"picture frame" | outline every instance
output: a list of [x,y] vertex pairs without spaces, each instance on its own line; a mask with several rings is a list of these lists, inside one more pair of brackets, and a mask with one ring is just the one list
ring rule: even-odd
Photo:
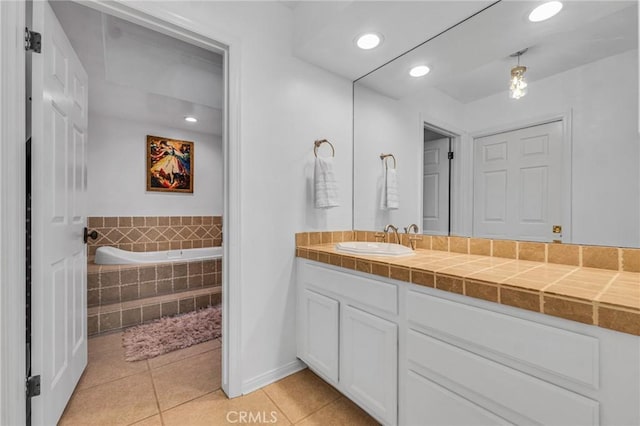
[[180,140],[157,136],[147,135],[146,145],[147,143],[146,175],[147,191],[152,191],[186,193],[193,193],[194,183],[194,142]]

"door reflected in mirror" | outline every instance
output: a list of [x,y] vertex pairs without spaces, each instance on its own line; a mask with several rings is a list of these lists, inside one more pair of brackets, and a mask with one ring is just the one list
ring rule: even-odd
[[425,233],[433,235],[449,235],[451,230],[450,204],[451,198],[451,180],[453,153],[452,148],[452,141],[456,136],[436,127],[425,124],[424,132],[423,165],[423,173],[422,198],[423,202],[422,213],[422,229]]
[[[638,6],[636,1],[566,2],[561,12],[544,22],[532,22],[527,18],[539,1],[502,2],[494,5],[354,82],[354,229],[380,230],[389,222],[401,227],[411,223],[423,224],[421,231],[428,234],[631,247],[640,247],[640,140],[638,132]],[[393,152],[398,161],[397,173],[399,209],[379,209],[379,186],[385,170],[378,157],[381,152]],[[527,91],[513,97],[513,76],[522,76]],[[428,65],[430,73],[414,79],[408,73],[417,64]]]

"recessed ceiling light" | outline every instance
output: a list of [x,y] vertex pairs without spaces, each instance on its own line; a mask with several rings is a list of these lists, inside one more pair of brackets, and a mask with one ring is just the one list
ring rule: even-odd
[[358,47],[364,50],[369,50],[379,46],[382,40],[381,36],[377,34],[373,33],[368,33],[362,35],[357,39],[356,44]]
[[421,77],[429,73],[430,72],[430,68],[428,66],[424,65],[419,65],[421,66],[416,66],[411,69],[409,73],[412,77]]
[[198,121],[197,118],[196,118],[192,116],[187,116],[183,119],[188,122],[194,123]]
[[528,18],[532,22],[540,22],[548,19],[560,12],[564,5],[559,1],[550,1],[545,3],[544,3],[537,7],[530,13]]

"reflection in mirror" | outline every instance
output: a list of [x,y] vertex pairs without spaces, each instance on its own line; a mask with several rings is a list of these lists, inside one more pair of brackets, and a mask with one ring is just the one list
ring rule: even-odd
[[[640,156],[638,126],[638,10],[636,1],[569,1],[554,18],[536,23],[527,18],[540,1],[502,1],[371,73],[354,82],[354,229],[381,229],[389,222],[401,227],[417,222],[427,234],[635,247],[640,246]],[[380,152],[393,153],[397,159],[398,209],[381,209],[380,199],[385,183],[384,167],[379,158]],[[411,77],[408,72],[417,65],[427,65],[431,72],[421,77]],[[515,84],[526,84],[526,90],[513,94]]]
[[451,230],[450,202],[452,162],[453,158],[452,141],[456,136],[434,126],[425,123],[424,131],[423,166],[423,175],[422,197],[423,201],[422,216],[423,232],[433,235],[449,235]]

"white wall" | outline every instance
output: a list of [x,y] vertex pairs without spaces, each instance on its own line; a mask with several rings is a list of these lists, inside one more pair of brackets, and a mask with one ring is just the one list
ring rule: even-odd
[[[422,199],[423,127],[425,122],[455,133],[462,132],[462,104],[436,89],[431,88],[415,97],[399,100],[393,99],[368,88],[361,84],[356,83],[354,91],[354,149],[356,160],[354,167],[354,229],[382,230],[386,224],[393,224],[401,229],[413,223],[422,228]],[[379,157],[381,153],[393,153],[398,161],[398,176],[400,208],[396,210],[383,210],[379,209],[381,187],[383,172],[383,165]]]
[[[393,224],[401,229],[415,222],[421,228],[420,218],[422,201],[420,180],[415,178],[420,177],[422,160],[421,155],[422,124],[418,111],[403,103],[380,94],[357,83],[354,92],[354,133],[357,143],[354,148],[354,155],[357,160],[354,169],[354,210],[357,214],[354,223],[354,229],[382,231],[387,224]],[[392,210],[380,209],[381,192],[384,178],[384,164],[379,157],[382,153],[393,154],[397,161],[398,192],[400,208]],[[388,165],[393,168],[393,160],[388,158]]]
[[[318,229],[351,229],[351,191],[351,82],[296,59],[291,53],[292,25],[292,12],[283,5],[273,2],[127,2],[131,6],[158,17],[186,25],[191,30],[216,39],[222,37],[234,41],[234,48],[239,49],[241,97],[240,150],[241,217],[240,222],[242,278],[230,285],[241,286],[241,365],[244,389],[249,390],[296,362],[294,263],[294,233]],[[327,211],[313,210],[308,182],[313,158],[313,140],[325,137],[334,144],[336,151],[336,171],[340,189],[341,206]]]
[[[219,136],[194,132],[143,122],[111,117],[89,112],[88,174],[88,216],[185,216],[222,215],[223,207],[223,175],[222,142]],[[146,138],[147,134],[194,142],[194,190],[192,194],[180,193],[146,192]]]
[[509,127],[513,123],[522,124],[546,114],[561,114],[572,110],[573,135],[571,160],[572,166],[571,181],[573,243],[638,247],[640,243],[640,140],[638,134],[638,50],[633,50],[616,55],[531,83],[528,95],[515,102],[502,93],[488,97],[466,105],[465,114],[465,126],[470,133],[489,128]]

